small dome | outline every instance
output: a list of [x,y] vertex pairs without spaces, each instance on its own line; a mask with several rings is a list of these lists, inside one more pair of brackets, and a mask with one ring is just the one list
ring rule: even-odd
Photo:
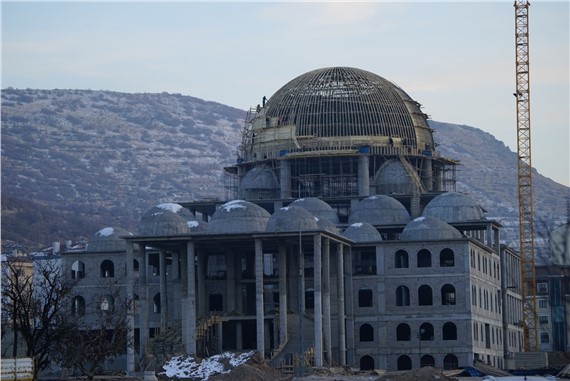
[[410,216],[407,210],[400,202],[393,198],[385,195],[375,195],[366,198],[357,203],[352,209],[349,218],[349,224],[360,222],[366,222],[372,225],[390,225],[405,224],[410,220]]
[[263,208],[253,203],[242,200],[234,200],[221,205],[213,214],[207,226],[207,233],[214,234],[248,233],[265,231],[266,225],[271,215]]
[[313,215],[303,208],[296,206],[288,206],[281,208],[274,213],[268,221],[266,231],[269,232],[291,232],[311,230],[318,230],[319,228],[317,220]]
[[180,235],[191,233],[187,223],[187,218],[190,218],[189,215],[193,217],[192,214],[180,205],[173,203],[163,203],[151,209],[143,216],[139,225],[139,235],[144,236],[157,236]]
[[197,233],[206,232],[207,228],[207,222],[197,220],[193,213],[189,209],[185,208],[178,204],[171,203],[167,204],[160,204],[163,206],[169,205],[172,210],[182,217],[187,223],[187,225],[191,233]]
[[345,237],[353,241],[358,243],[371,242],[378,242],[382,240],[382,236],[375,227],[368,223],[365,222],[361,223],[354,223],[347,227],[347,229],[341,234]]
[[424,209],[423,216],[431,216],[436,217],[443,221],[450,223],[459,222],[476,221],[484,219],[483,209],[472,198],[467,195],[455,192],[447,192],[439,195],[429,202]]
[[314,216],[320,219],[325,219],[336,225],[340,223],[338,216],[334,210],[329,204],[319,198],[311,197],[306,198],[301,198],[294,201],[289,205],[302,207],[308,211]]
[[325,219],[314,216],[314,218],[317,223],[318,228],[321,230],[330,232],[335,234],[339,234],[339,231],[337,227],[331,222],[327,219]]
[[127,246],[126,242],[122,237],[131,235],[133,234],[124,229],[120,228],[106,227],[94,234],[90,240],[87,247],[87,251],[92,252],[104,253],[113,252],[126,251]]
[[375,181],[376,181],[377,192],[380,194],[408,194],[413,192],[414,186],[406,170],[400,161],[394,160],[389,160],[378,169]]
[[424,217],[419,217],[408,223],[402,232],[400,240],[419,241],[445,240],[450,239],[458,239],[463,237],[461,233],[452,226],[441,220],[435,217],[429,216]]
[[244,190],[259,189],[276,189],[278,186],[276,177],[274,173],[270,168],[261,166],[263,167],[256,167],[248,171],[242,179],[240,185],[240,189]]
[[550,235],[550,239],[549,243],[551,254],[551,260],[553,265],[570,266],[570,223],[567,223],[553,230]]

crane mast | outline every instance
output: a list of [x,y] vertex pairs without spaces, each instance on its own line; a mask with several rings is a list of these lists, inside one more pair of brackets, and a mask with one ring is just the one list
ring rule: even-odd
[[523,321],[524,337],[523,346],[525,351],[538,351],[538,345],[536,303],[535,261],[534,254],[534,232],[532,194],[531,136],[530,115],[529,44],[528,14],[529,2],[525,0],[515,0],[514,4],[515,12],[516,83],[516,106],[518,162],[518,189],[519,211],[519,226],[521,269]]

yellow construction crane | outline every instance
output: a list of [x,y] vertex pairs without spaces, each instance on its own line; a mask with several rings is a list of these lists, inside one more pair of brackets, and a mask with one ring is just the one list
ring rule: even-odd
[[524,341],[524,350],[528,352],[538,350],[535,267],[534,244],[534,234],[532,192],[531,138],[530,113],[529,48],[528,10],[530,3],[525,0],[514,0],[515,14],[516,79],[516,98],[517,120],[518,178],[519,220],[522,292]]

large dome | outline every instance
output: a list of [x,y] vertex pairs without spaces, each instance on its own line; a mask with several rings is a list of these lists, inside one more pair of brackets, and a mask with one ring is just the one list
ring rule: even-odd
[[382,144],[403,145],[423,149],[427,146],[433,147],[433,139],[424,114],[420,109],[418,103],[413,100],[398,86],[375,74],[364,70],[347,67],[332,67],[314,70],[301,75],[287,83],[274,94],[267,102],[265,109],[266,118],[280,126],[294,126],[296,137],[312,137],[324,139],[338,137],[366,137],[369,145]]

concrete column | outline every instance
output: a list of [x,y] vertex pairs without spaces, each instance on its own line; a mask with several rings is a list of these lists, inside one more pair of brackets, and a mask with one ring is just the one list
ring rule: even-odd
[[326,365],[332,365],[332,353],[331,313],[330,290],[330,240],[326,237],[323,241],[322,260],[322,264],[323,268],[322,277],[323,307],[324,354]]
[[145,348],[149,335],[149,327],[148,323],[149,319],[149,306],[148,302],[149,298],[149,292],[147,284],[148,266],[148,260],[145,245],[144,243],[139,243],[139,278],[140,290],[139,299],[140,309],[139,316],[140,338],[140,353],[145,354]]
[[[131,301],[134,294],[133,289],[134,271],[133,262],[134,258],[133,253],[133,243],[129,241],[127,242],[126,259],[126,275],[125,284],[127,300]],[[127,323],[128,327],[127,338],[127,342],[132,343],[134,342],[134,313],[133,304],[132,301],[129,305],[127,313]],[[128,375],[133,375],[135,368],[135,354],[133,346],[129,345],[127,348],[127,370]]]
[[314,235],[313,241],[314,271],[314,322],[315,364],[316,367],[323,367],[323,324],[322,301],[322,276],[321,278],[322,269],[321,234]]
[[189,321],[188,308],[189,310],[188,281],[188,263],[187,242],[180,244],[180,258],[181,280],[181,322],[182,334],[183,342],[186,348],[188,348],[186,340],[191,334],[188,327]]
[[159,252],[160,281],[160,291],[161,323],[161,331],[165,331],[168,326],[168,305],[167,284],[166,253],[165,249],[160,249]]
[[369,157],[363,154],[358,157],[358,196],[369,196],[370,192],[369,169]]
[[347,274],[345,285],[345,298],[348,302],[346,314],[347,314],[347,336],[346,340],[347,344],[347,348],[351,348],[351,352],[347,352],[347,363],[352,363],[356,362],[355,355],[354,309],[354,304],[353,299],[354,293],[353,288],[353,271],[352,254],[349,247],[349,252],[344,254],[344,262],[345,274]]
[[236,311],[236,291],[235,268],[234,252],[228,251],[225,256],[226,266],[226,293],[227,297],[225,299],[225,311],[229,312]]
[[170,267],[170,271],[167,272],[171,281],[179,279],[179,275],[180,271],[179,266],[180,268],[179,261],[179,257],[180,257],[178,253],[173,252],[172,255],[172,262]]
[[198,316],[204,316],[207,314],[206,307],[206,303],[207,299],[205,283],[206,282],[207,260],[207,255],[204,253],[198,252],[197,273],[196,275],[197,279],[197,312]]
[[279,345],[284,344],[287,340],[287,273],[286,248],[281,243],[279,246],[279,259],[278,257],[279,265]]
[[300,315],[305,315],[305,258],[303,249],[300,243],[299,254],[299,289],[298,287],[299,295],[299,311]]
[[336,260],[338,304],[337,308],[338,322],[338,346],[339,350],[338,357],[338,361],[341,366],[346,366],[346,341],[345,318],[345,298],[344,275],[344,248],[342,244],[338,244],[336,252]]
[[429,157],[424,157],[423,163],[422,174],[422,182],[427,192],[431,192],[433,189],[433,178],[432,163],[432,159]]
[[263,356],[265,356],[264,311],[263,284],[263,252],[261,239],[255,239],[255,273],[256,295],[256,315],[257,351]]
[[186,349],[188,354],[192,355],[196,354],[196,287],[195,264],[194,257],[195,259],[195,247],[194,242],[188,241],[186,245],[186,256],[187,260],[185,262],[186,266],[185,268],[187,283],[186,282],[187,294],[187,302],[186,319],[187,333],[183,339],[184,340]]
[[291,185],[291,171],[290,162],[286,160],[280,160],[279,164],[280,174],[280,199],[288,199],[292,198]]

